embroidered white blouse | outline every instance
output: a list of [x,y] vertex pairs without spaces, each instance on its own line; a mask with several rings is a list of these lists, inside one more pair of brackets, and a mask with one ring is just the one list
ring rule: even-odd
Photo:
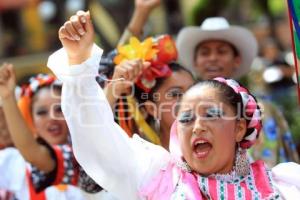
[[[171,158],[169,152],[159,146],[150,143],[136,136],[130,139],[114,120],[112,111],[103,91],[97,83],[95,79],[97,75],[99,62],[102,54],[102,50],[94,44],[92,55],[89,59],[79,65],[69,66],[66,51],[61,49],[50,56],[48,62],[48,66],[63,83],[62,98],[62,109],[71,134],[73,148],[76,159],[85,170],[98,184],[121,200],[136,200],[141,199],[138,194],[141,187],[146,185],[161,169],[166,167]],[[294,199],[300,196],[300,166],[293,163],[285,163],[275,167],[272,171],[276,187],[285,199]]]

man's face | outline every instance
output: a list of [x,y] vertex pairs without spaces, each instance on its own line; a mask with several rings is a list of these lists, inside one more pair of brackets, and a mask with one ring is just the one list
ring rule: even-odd
[[236,54],[233,46],[227,42],[218,40],[209,40],[199,44],[195,51],[194,62],[195,70],[198,76],[205,80],[212,79],[216,77],[220,77],[231,78],[233,75],[236,69],[240,66],[241,62],[240,56]]

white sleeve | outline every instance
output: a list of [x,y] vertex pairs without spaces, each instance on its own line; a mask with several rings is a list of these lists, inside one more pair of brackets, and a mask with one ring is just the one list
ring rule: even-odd
[[160,168],[166,165],[169,160],[169,153],[161,147],[151,144],[140,139],[130,139],[114,120],[112,111],[103,91],[97,83],[95,79],[97,73],[102,50],[94,44],[92,57],[80,65],[68,66],[66,53],[63,48],[49,57],[48,66],[63,83],[62,98],[62,109],[71,134],[73,148],[75,156],[79,163],[84,169],[97,183],[120,199],[138,199],[138,190],[145,182],[149,181]]
[[279,191],[284,198],[284,199],[289,200],[298,199],[300,196],[300,165],[292,162],[288,162],[290,163],[282,163],[277,165],[273,168],[272,169],[272,173],[275,184],[275,186]]

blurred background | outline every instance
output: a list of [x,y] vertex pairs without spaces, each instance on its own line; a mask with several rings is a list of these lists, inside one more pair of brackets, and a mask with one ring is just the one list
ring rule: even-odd
[[[247,27],[253,31],[260,45],[259,58],[254,62],[252,71],[248,76],[242,79],[258,95],[262,98],[275,102],[284,115],[288,122],[293,136],[300,152],[300,114],[297,100],[295,67],[293,61],[291,37],[286,0],[281,0],[163,0],[160,6],[151,14],[150,19],[144,29],[144,36],[165,33],[169,33],[175,37],[181,27],[188,25],[200,25],[204,18],[211,16],[224,16],[233,24],[239,24]],[[57,36],[58,29],[68,18],[78,10],[90,10],[97,33],[96,42],[106,51],[113,49],[116,45],[132,14],[134,7],[134,0],[0,0],[0,62],[12,62],[15,66],[19,85],[31,75],[40,72],[48,72],[46,66],[47,59],[50,54],[61,46]]]

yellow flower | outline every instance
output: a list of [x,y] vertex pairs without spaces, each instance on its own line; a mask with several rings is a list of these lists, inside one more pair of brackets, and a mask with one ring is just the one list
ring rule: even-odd
[[135,37],[131,37],[129,41],[129,44],[117,47],[118,54],[114,59],[114,64],[119,64],[125,60],[140,59],[144,61],[149,61],[153,59],[156,55],[158,51],[154,46],[152,37],[146,39],[142,42],[141,42]]

